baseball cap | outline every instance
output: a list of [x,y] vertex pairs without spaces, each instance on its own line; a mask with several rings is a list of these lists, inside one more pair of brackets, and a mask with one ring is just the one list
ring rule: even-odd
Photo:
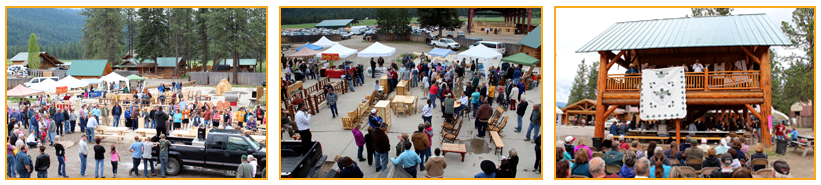
[[788,163],[786,161],[782,160],[777,160],[772,164],[775,172],[782,175],[789,175],[790,173],[790,167]]
[[731,164],[733,159],[731,154],[729,153],[723,153],[721,157],[722,164],[726,166],[732,165]]
[[575,141],[575,138],[571,136],[567,136],[565,139],[566,144],[567,143],[571,143],[574,139]]

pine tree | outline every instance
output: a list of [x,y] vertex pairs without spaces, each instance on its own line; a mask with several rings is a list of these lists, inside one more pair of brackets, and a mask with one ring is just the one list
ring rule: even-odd
[[[232,78],[233,83],[238,83],[238,78],[239,58],[241,53],[245,53],[249,48],[248,37],[251,35],[248,23],[249,9],[245,8],[218,8],[213,9],[208,21],[209,25],[209,29],[208,34],[212,36],[211,48],[217,51],[228,51],[228,55],[233,59],[233,69],[234,67]],[[218,59],[221,54],[226,54],[223,52],[216,52],[214,59]],[[214,67],[216,68],[216,61]]]
[[594,100],[597,99],[597,86],[599,74],[599,61],[597,61],[592,63],[588,69],[587,74],[587,83],[585,89],[584,96],[586,99],[590,99]]
[[40,57],[39,52],[40,54],[40,49],[37,43],[37,38],[36,36],[33,32],[30,36],[28,47],[28,55],[27,59],[28,63],[28,67],[34,69],[39,69],[41,65]]
[[[169,25],[171,36],[174,43],[174,52],[175,60],[179,60],[181,58],[188,60],[192,60],[189,58],[189,52],[193,34],[192,24],[193,9],[189,8],[171,8],[170,11]],[[175,74],[182,74],[179,68],[180,64],[175,64]]]
[[[167,34],[168,32],[167,21],[162,8],[142,8],[138,10],[137,14],[140,18],[137,39],[137,43],[135,47],[135,52],[140,56],[141,62],[147,59],[157,61],[157,57],[161,57],[165,54],[164,50],[167,45]],[[154,71],[158,71],[156,65]]]
[[[207,19],[209,11],[210,12],[208,8],[199,8],[195,15],[196,24],[194,28],[196,29],[196,33],[198,37],[199,50],[202,50],[197,53],[201,58],[202,72],[205,72],[207,68],[207,63],[209,55],[208,49],[209,45],[209,37],[207,32],[208,28]],[[212,66],[215,68],[217,66]]]
[[377,11],[378,20],[377,22],[380,28],[377,32],[384,34],[390,33],[397,34],[407,34],[411,32],[410,22],[411,18],[408,8],[378,8]]
[[417,10],[419,17],[417,21],[420,23],[420,28],[435,27],[440,27],[439,31],[438,36],[442,37],[442,30],[449,29],[447,30],[460,29],[464,22],[458,19],[458,13],[457,9],[453,8],[417,8]]
[[124,36],[126,47],[126,53],[133,56],[134,44],[135,38],[137,34],[138,28],[138,23],[136,11],[134,8],[123,8],[123,12],[125,19],[124,18],[125,31]]
[[[791,47],[800,49],[805,52],[804,55],[794,54],[783,59],[790,64],[788,68],[784,69],[783,76],[784,79],[782,91],[785,95],[785,101],[792,103],[799,102],[814,101],[814,92],[807,89],[814,89],[814,72],[815,66],[814,54],[815,50],[814,45],[814,24],[815,22],[814,9],[810,8],[798,8],[793,13],[792,22],[795,26],[787,22],[782,22],[782,31],[786,34],[793,44]],[[773,94],[778,93],[773,90]]]
[[122,47],[123,30],[124,26],[123,21],[124,17],[119,8],[93,8],[89,9],[84,9],[80,14],[86,17],[86,22],[83,28],[83,37],[82,41],[85,43],[86,49],[83,58],[107,59],[109,63],[116,64],[120,62]]
[[[732,15],[733,8],[691,8],[692,15],[692,17],[715,16],[719,16]],[[691,15],[687,15],[687,17],[690,17]]]
[[570,94],[568,98],[568,104],[572,104],[581,100],[585,99],[586,81],[587,67],[585,64],[585,60],[582,60],[580,64],[578,65],[577,74],[574,79],[572,85]]

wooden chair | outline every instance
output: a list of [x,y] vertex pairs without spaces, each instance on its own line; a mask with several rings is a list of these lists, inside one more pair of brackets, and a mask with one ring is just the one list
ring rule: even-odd
[[394,109],[395,114],[399,115],[400,113],[404,115],[408,115],[408,111],[409,111],[406,105],[403,104],[405,103],[398,102],[396,104],[395,102],[392,106]]
[[757,166],[762,166],[759,168],[765,168],[767,167],[769,163],[767,159],[763,158],[756,158],[751,161],[751,167],[754,168]]
[[496,122],[497,123],[493,125],[489,125],[489,126],[488,130],[491,131],[503,132],[502,131],[505,126],[506,126],[507,120],[509,116],[505,116],[505,117]]
[[446,132],[443,134],[443,138],[442,142],[454,143],[458,136],[460,132],[462,125],[462,121],[460,121],[455,130],[453,131],[455,132]]
[[621,167],[617,165],[612,165],[612,164],[610,165],[606,165],[606,173],[609,174],[615,174],[619,173],[619,172],[621,168]]
[[417,101],[418,103],[418,97],[414,97],[414,100],[411,106],[412,107],[410,107],[414,114],[418,112],[419,109],[418,108]]
[[754,175],[756,175],[760,177],[761,178],[772,178],[774,173],[772,168],[768,168],[766,169],[762,169],[755,172]]
[[593,152],[593,157],[598,157],[603,158],[604,157],[604,153],[599,152],[595,152],[594,154]]
[[677,159],[670,159],[669,162],[670,160],[670,165],[673,166],[680,166],[681,164],[679,160]]
[[692,167],[695,170],[701,170],[702,166],[702,162],[703,160],[699,158],[688,158],[685,162],[686,166]]

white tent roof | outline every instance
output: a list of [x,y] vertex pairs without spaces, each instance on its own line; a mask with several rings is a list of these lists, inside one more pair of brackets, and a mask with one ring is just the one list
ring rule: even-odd
[[337,44],[338,44],[338,42],[334,42],[328,39],[324,36],[317,41],[312,44],[314,45],[321,46],[325,48],[331,47]]
[[62,79],[56,82],[59,84],[64,85],[69,87],[67,88],[76,88],[85,87],[89,85],[89,82],[83,81],[75,78],[69,75]]
[[345,47],[340,44],[335,44],[337,45],[334,45],[330,48],[320,53],[317,53],[316,57],[322,57],[323,52],[324,53],[328,53],[339,54],[339,57],[342,58],[346,58],[351,55],[355,54],[359,51],[358,50]]
[[48,92],[56,92],[56,88],[59,86],[64,86],[66,85],[61,85],[57,82],[51,79],[47,79],[43,81],[42,81],[31,86],[30,89],[38,90]]
[[376,42],[371,45],[365,49],[358,53],[358,57],[381,57],[390,56],[394,54],[396,50],[396,48],[390,47],[386,45],[382,44],[378,42]]
[[458,54],[457,58],[461,59],[462,58],[466,58],[469,60],[478,59],[480,63],[485,71],[489,70],[490,66],[499,66],[500,62],[502,58],[502,54],[485,46],[480,44],[463,52]]
[[83,79],[80,81],[84,81],[89,83],[90,84],[99,84],[101,81],[98,79]]
[[127,86],[129,84],[129,80],[126,78],[114,72],[100,78],[99,80],[105,82],[109,82],[118,83],[121,81],[122,81],[126,82]]

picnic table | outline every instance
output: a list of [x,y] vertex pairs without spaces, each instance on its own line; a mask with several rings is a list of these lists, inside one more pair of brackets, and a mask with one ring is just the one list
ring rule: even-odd
[[98,129],[94,130],[100,134],[95,136],[97,136],[105,138],[106,137],[113,137],[117,138],[117,143],[119,143],[119,140],[124,140],[124,138],[125,132],[130,128],[124,127],[105,127]]
[[134,131],[140,135],[140,136],[145,138],[149,134],[156,134],[156,130],[154,129],[141,128]]
[[[803,148],[803,151],[802,156],[806,156],[809,150],[814,148],[814,135],[807,136],[801,135],[798,136],[799,140],[800,141],[791,141],[794,147],[794,150],[798,150],[799,148]],[[807,141],[805,142],[801,142],[801,140]]]
[[447,143],[443,143],[441,148],[443,157],[447,152],[452,152],[461,154],[461,161],[464,162],[464,157],[466,153],[466,145],[464,144],[457,144]]

